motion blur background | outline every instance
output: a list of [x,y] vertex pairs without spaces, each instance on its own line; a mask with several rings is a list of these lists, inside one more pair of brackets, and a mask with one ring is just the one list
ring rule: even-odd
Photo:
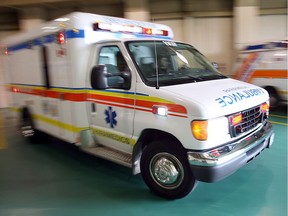
[[[0,41],[5,38],[22,31],[26,31],[35,28],[42,23],[65,15],[75,11],[85,12],[151,22],[165,24],[171,27],[174,32],[174,39],[191,44],[208,57],[211,62],[216,62],[219,66],[219,70],[225,75],[232,77],[235,75],[235,70],[236,60],[239,53],[246,45],[283,40],[287,40],[287,0],[136,0],[25,0],[0,0]],[[5,94],[5,86],[4,73],[1,68],[1,60],[0,63],[0,108],[6,108],[8,104]],[[287,93],[287,84],[285,92]]]
[[210,60],[219,64],[221,72],[228,76],[232,75],[236,52],[242,45],[258,42],[278,40],[282,40],[287,38],[287,0],[136,0],[32,0],[0,0],[0,40],[10,35],[33,28],[43,22],[57,18],[74,11],[88,12],[97,14],[106,15],[159,23],[166,24],[172,27],[176,39],[193,45],[207,56]]
[[[287,106],[279,111],[273,111],[270,120],[276,133],[274,146],[267,153],[242,171],[221,182],[213,184],[200,183],[194,195],[180,201],[166,202],[148,193],[147,188],[138,175],[132,178],[129,170],[111,163],[85,156],[73,149],[67,149],[57,145],[27,145],[16,131],[16,123],[9,118],[4,119],[1,111],[5,111],[8,104],[5,93],[5,81],[0,60],[0,148],[1,152],[0,163],[0,216],[25,215],[33,216],[46,215],[52,216],[62,215],[94,215],[154,215],[213,215],[282,216],[287,215]],[[191,44],[208,57],[211,62],[217,62],[222,73],[230,77],[234,76],[236,59],[241,49],[247,45],[252,44],[282,40],[287,40],[287,0],[0,0],[0,50],[2,39],[23,31],[35,28],[42,23],[65,15],[75,11],[85,12],[164,24],[170,26],[174,32],[174,39]],[[4,131],[6,131],[6,138],[8,145],[6,145]]]

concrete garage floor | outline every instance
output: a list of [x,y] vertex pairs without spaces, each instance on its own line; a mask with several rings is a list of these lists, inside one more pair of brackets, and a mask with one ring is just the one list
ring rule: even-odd
[[273,124],[276,135],[274,144],[271,149],[267,149],[256,159],[233,175],[224,180],[213,184],[199,183],[195,191],[183,199],[171,201],[164,200],[153,195],[148,189],[142,180],[141,175],[133,176],[129,169],[85,154],[72,147],[53,141],[52,143],[30,144],[21,137],[14,122],[6,118],[5,128],[0,122],[0,216],[87,216],[104,215],[127,216],[131,215],[160,216],[178,215],[217,216],[287,216],[287,112],[273,112],[270,120]]

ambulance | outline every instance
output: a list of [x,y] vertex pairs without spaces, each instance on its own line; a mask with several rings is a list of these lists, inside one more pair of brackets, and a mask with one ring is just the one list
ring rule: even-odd
[[262,87],[267,90],[270,96],[270,108],[277,108],[280,104],[287,105],[288,100],[287,81],[288,72],[287,51],[288,40],[281,40],[277,41],[255,44],[246,46],[239,54],[235,65],[235,78],[242,81],[251,83],[256,85]]
[[74,12],[68,15],[47,23],[35,30],[13,36],[2,41],[2,61],[6,76],[11,108],[19,116],[22,134],[33,142],[40,142],[41,134],[44,133],[78,146],[80,150],[131,168],[133,174],[141,173],[144,181],[152,192],[167,199],[177,199],[188,195],[196,186],[198,181],[209,182],[219,181],[232,174],[255,158],[265,149],[272,145],[274,134],[272,127],[268,120],[269,112],[269,95],[264,89],[247,83],[231,79],[218,72],[202,53],[191,45],[173,40],[173,32],[168,26],[164,25],[78,12]]

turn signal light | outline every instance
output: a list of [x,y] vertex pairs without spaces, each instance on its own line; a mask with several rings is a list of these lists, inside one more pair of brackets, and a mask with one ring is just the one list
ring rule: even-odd
[[242,122],[242,114],[240,113],[241,114],[237,114],[231,117],[231,121],[230,119],[232,125],[234,126]]
[[198,140],[204,141],[207,140],[208,136],[208,121],[206,120],[196,120],[191,122],[191,128],[193,136]]
[[265,113],[269,111],[269,104],[267,103],[265,103],[261,105],[261,109],[262,113]]

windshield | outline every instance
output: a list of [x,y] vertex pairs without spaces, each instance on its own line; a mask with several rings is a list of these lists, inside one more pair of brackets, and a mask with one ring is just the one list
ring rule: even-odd
[[201,53],[191,46],[186,44],[173,42],[174,41],[138,41],[136,42],[127,42],[127,47],[133,60],[138,67],[141,77],[146,84],[150,86],[157,86],[155,85],[163,86],[196,82],[227,78],[217,71],[212,65]]

